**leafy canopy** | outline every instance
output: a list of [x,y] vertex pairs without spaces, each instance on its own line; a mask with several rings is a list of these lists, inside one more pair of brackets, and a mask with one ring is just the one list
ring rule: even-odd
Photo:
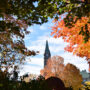
[[[71,22],[73,22],[73,18],[75,16],[77,16],[76,20],[83,16],[85,16],[89,17],[89,10],[90,6],[89,4],[89,0],[67,0],[69,1],[65,0],[2,0],[4,1],[0,1],[0,48],[2,55],[3,53],[3,59],[1,56],[1,65],[2,65],[5,64],[6,66],[14,64],[11,62],[13,62],[17,61],[19,64],[18,60],[19,61],[25,60],[25,57],[28,56],[32,55],[36,55],[36,53],[35,51],[31,51],[27,49],[24,43],[24,39],[25,35],[29,33],[27,30],[27,27],[34,24],[40,24],[44,23],[48,21],[48,17],[53,18],[53,17],[57,18],[59,14],[60,15],[66,12],[68,12],[68,14],[65,20],[66,25]],[[71,19],[70,19],[67,17],[69,16],[73,17]],[[82,13],[77,13],[80,12]],[[8,60],[8,64],[7,62]],[[3,64],[2,63],[3,61]]]
[[[65,48],[65,50],[69,52],[73,52],[73,54],[77,54],[75,55],[82,57],[86,57],[87,59],[90,58],[90,39],[89,37],[88,42],[84,43],[82,42],[85,42],[83,38],[87,39],[88,35],[90,31],[90,24],[88,23],[87,25],[87,21],[90,19],[86,17],[81,17],[83,18],[79,19],[78,20],[74,25],[74,27],[70,28],[66,27],[65,24],[64,20],[56,21],[55,22],[54,26],[52,27],[52,31],[51,35],[54,35],[55,38],[60,37],[62,37],[66,43],[67,41],[68,43],[68,44]],[[83,36],[80,34],[79,33],[83,33],[84,34],[85,32],[86,36],[85,38],[85,36]],[[80,28],[82,28],[82,32],[80,30]],[[88,26],[88,30],[87,29]],[[87,31],[89,30],[89,32]]]
[[56,3],[60,1],[46,0],[2,0],[4,1],[0,1],[0,53],[2,54],[0,58],[0,66],[4,66],[6,67],[10,66],[10,67],[14,64],[19,64],[24,60],[25,60],[26,55],[27,56],[36,55],[37,52],[28,50],[25,45],[23,40],[25,36],[25,35],[29,33],[29,31],[27,31],[27,27],[32,25],[35,24],[40,24],[44,23],[48,21],[48,17],[52,17],[56,15],[57,8]]
[[65,85],[65,87],[72,87],[73,89],[74,90],[78,90],[81,86],[82,80],[82,76],[80,74],[80,70],[74,65],[69,63],[65,65],[64,64],[64,59],[62,57],[58,56],[54,56],[49,59],[48,60],[47,64],[44,69],[43,69],[39,72],[41,72],[41,76],[42,74],[45,78],[46,79],[53,76],[56,77],[60,78],[64,83]]
[[[86,26],[89,24],[90,24],[90,0],[60,0],[61,4],[59,7],[58,11],[56,12],[60,14],[58,15],[64,15],[62,14],[67,13],[65,19],[64,17],[65,26],[69,28],[71,28],[75,26],[75,22],[76,24],[78,20],[82,19],[82,17],[84,17],[88,18],[88,20],[85,25],[83,25],[80,29],[80,33],[78,34],[82,34],[80,35],[85,36],[83,37],[85,42],[87,42],[89,40],[90,36],[90,28]],[[88,28],[83,32],[82,28],[84,28],[84,27]]]

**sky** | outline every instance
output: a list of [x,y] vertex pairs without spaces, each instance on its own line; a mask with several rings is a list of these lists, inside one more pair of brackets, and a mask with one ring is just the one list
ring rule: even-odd
[[81,58],[76,56],[71,53],[65,51],[64,48],[65,46],[66,48],[67,43],[64,42],[62,38],[52,38],[54,37],[50,35],[52,30],[51,31],[51,26],[53,26],[52,19],[48,19],[50,20],[48,22],[41,25],[35,25],[28,27],[28,29],[31,33],[28,35],[26,35],[24,40],[25,42],[26,47],[31,50],[39,51],[40,53],[38,55],[30,57],[31,58],[26,58],[26,61],[24,65],[23,65],[21,70],[20,71],[20,75],[22,75],[26,73],[30,74],[31,73],[40,75],[38,74],[40,74],[40,70],[43,69],[44,65],[44,55],[46,40],[48,40],[49,47],[51,54],[51,56],[56,56],[54,55],[62,56],[64,59],[64,64],[66,65],[67,63],[71,63],[75,65],[76,66],[81,70],[85,70],[85,68],[88,72],[88,67],[89,67],[86,60],[84,59],[86,58]]

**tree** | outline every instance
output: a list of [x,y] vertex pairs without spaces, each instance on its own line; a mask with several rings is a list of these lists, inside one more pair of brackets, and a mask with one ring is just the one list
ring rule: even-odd
[[[87,42],[89,40],[90,36],[90,28],[89,28],[86,26],[88,24],[90,24],[90,0],[61,0],[61,4],[59,8],[60,8],[58,12],[59,13],[62,15],[63,14],[67,12],[65,19],[64,17],[65,27],[66,25],[69,29],[70,28],[74,27],[75,23],[77,23],[77,21],[83,17],[89,18],[88,19],[88,20],[86,24],[86,25],[85,25],[83,25],[83,29],[85,26],[88,28],[83,32],[82,30],[82,26],[80,29],[82,33],[81,33],[83,37],[84,35],[84,41]],[[88,34],[86,33],[89,32]]]
[[79,90],[79,89],[81,86],[82,80],[82,76],[80,75],[80,71],[79,70],[75,65],[68,63],[64,68],[63,72],[60,74],[61,81],[62,79],[66,87],[72,87],[73,89],[74,90]]
[[[2,0],[4,1],[0,1],[0,45],[2,52],[4,56],[3,57],[3,61],[2,63],[6,65],[6,63],[8,64],[7,66],[10,64],[12,65],[11,60],[12,62],[17,61],[19,63],[23,61],[21,60],[25,60],[25,57],[31,55],[36,55],[36,52],[34,51],[27,50],[27,48],[25,46],[23,39],[25,35],[26,34],[28,33],[27,28],[29,26],[35,24],[41,24],[48,21],[48,17],[54,18],[53,17],[57,18],[59,14],[60,15],[64,13],[67,12],[68,12],[67,19],[64,21],[67,22],[68,20],[68,16],[70,16],[74,17],[76,14],[77,18],[77,19],[83,16],[90,16],[89,14],[89,10],[90,6],[88,4],[90,3],[89,0],[67,0],[69,1],[65,0],[32,0]],[[14,58],[18,55],[18,59]],[[6,60],[5,56],[9,58]],[[74,19],[69,19],[70,22],[70,20],[72,21]],[[77,13],[81,11],[83,12],[81,13]],[[12,55],[9,54],[13,53],[12,54]],[[8,63],[7,62],[8,60]]]
[[41,76],[37,76],[39,77],[36,79],[31,80],[29,83],[25,83],[25,82],[22,83],[20,88],[18,89],[23,90],[21,89],[25,90],[27,89],[28,90],[52,90],[48,87],[47,86],[45,82],[45,78]]
[[69,63],[65,66],[63,63],[64,59],[62,57],[58,56],[53,56],[50,60],[49,58],[47,64],[43,70],[41,70],[41,76],[42,74],[45,78],[46,79],[53,76],[56,77],[60,78],[64,83],[67,88],[71,87],[75,90],[78,90],[81,86],[82,80],[82,76],[80,74],[80,70],[74,65]]
[[[64,49],[70,52],[72,52],[78,56],[82,57],[86,57],[88,61],[89,58],[90,60],[90,46],[89,48],[90,44],[90,0],[60,0],[61,2],[60,9],[58,10],[58,14],[59,12],[61,16],[60,17],[58,21],[57,20],[57,19],[54,20],[55,24],[52,28],[52,30],[53,30],[51,34],[53,34],[55,38],[57,37],[61,37],[61,35],[66,42],[69,42],[69,45]],[[62,21],[61,18],[64,17],[64,18]]]
[[53,76],[58,77],[61,72],[62,72],[64,68],[64,64],[62,63],[64,63],[64,59],[60,56],[53,56],[52,58],[48,59],[47,64],[44,69],[40,71],[42,76],[43,74],[45,78],[47,78],[51,76]]
[[51,77],[47,79],[46,78],[46,82],[45,80],[47,86],[51,89],[49,90],[67,90],[65,87],[65,86],[62,80],[60,80],[60,78],[55,77]]
[[3,56],[1,57],[0,62],[1,60],[0,66],[3,67],[7,68],[8,67],[13,67],[13,64],[19,64],[23,62],[21,61],[24,61],[26,56],[36,55],[37,53],[38,52],[28,50],[25,45],[23,40],[25,36],[25,35],[29,33],[29,31],[27,31],[27,27],[32,25],[35,24],[40,24],[44,23],[48,21],[48,17],[52,17],[51,18],[56,15],[57,7],[55,2],[58,2],[55,0],[56,1],[50,0],[49,1],[47,0],[16,0],[2,0],[4,1],[0,1],[0,54],[1,52]]
[[[66,48],[65,49],[66,51],[73,52],[73,54],[77,54],[75,55],[82,57],[90,58],[90,50],[89,52],[90,48],[89,45],[90,47],[90,39],[87,34],[89,34],[89,32],[88,31],[89,30],[90,32],[90,24],[88,23],[87,25],[87,23],[89,19],[90,18],[84,17],[80,18],[82,19],[78,19],[78,20],[74,25],[74,27],[70,28],[69,28],[65,26],[65,22],[63,20],[59,21],[56,21],[54,26],[52,28],[53,32],[50,34],[54,34],[54,36],[55,38],[60,37],[62,37],[66,43],[67,41],[68,43],[68,44]],[[84,32],[83,33],[84,35],[85,31],[87,31],[86,36],[85,37],[81,35],[80,33]],[[88,37],[88,42],[84,43],[82,42],[84,42],[83,37],[86,41],[87,38],[86,37]],[[80,30],[80,28],[82,28],[82,32]],[[87,30],[87,26],[88,28],[88,30]]]
[[26,82],[31,82],[29,81],[33,80],[37,78],[37,75],[35,74],[23,74],[25,75],[21,76],[21,79]]

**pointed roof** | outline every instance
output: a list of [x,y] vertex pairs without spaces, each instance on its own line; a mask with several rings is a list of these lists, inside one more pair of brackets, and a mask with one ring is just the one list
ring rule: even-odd
[[48,41],[46,39],[46,44],[45,51],[49,51]]
[[51,56],[51,54],[49,48],[48,41],[46,39],[46,45],[44,55],[44,68],[46,66],[47,62],[47,61]]

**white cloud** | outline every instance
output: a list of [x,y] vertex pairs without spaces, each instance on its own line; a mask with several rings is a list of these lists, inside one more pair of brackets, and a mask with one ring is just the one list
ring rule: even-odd
[[[20,75],[22,75],[26,73],[32,73],[40,75],[38,74],[40,74],[40,70],[43,69],[44,64],[44,60],[43,55],[42,57],[38,58],[40,57],[36,58],[38,57],[31,57],[29,61],[27,58],[27,64],[24,65],[22,71],[21,69]],[[59,55],[61,56],[64,58],[64,62],[65,66],[67,63],[71,63],[75,65],[75,66],[81,70],[82,70],[86,69],[88,72],[88,65],[86,60],[85,62],[85,58],[82,58],[75,56],[74,57],[72,53],[68,53],[66,52],[62,54]]]
[[40,72],[41,68],[39,67],[37,67],[29,65],[25,65],[24,64],[23,69],[20,70],[20,72],[19,76],[21,76],[27,73],[30,74],[31,73],[36,74],[40,74]]
[[30,64],[34,64],[42,67],[43,65],[43,60],[44,62],[43,58],[41,58],[31,57],[29,62],[27,59],[27,63]]
[[25,65],[23,70],[25,71],[22,71],[22,73],[27,72],[35,73],[39,74],[41,69],[43,68],[43,55],[45,50],[45,46],[46,40],[48,40],[49,46],[51,52],[51,56],[53,54],[54,56],[55,53],[63,57],[64,59],[65,64],[70,63],[74,64],[75,65],[81,70],[82,70],[86,69],[88,72],[88,65],[86,61],[85,62],[85,58],[82,58],[75,56],[72,55],[74,54],[66,52],[62,53],[60,52],[64,51],[64,47],[68,44],[66,43],[61,39],[63,38],[58,38],[56,39],[52,37],[48,37],[44,35],[45,36],[40,36],[36,39],[38,40],[32,41],[32,44],[29,46],[27,47],[31,50],[40,51],[40,53],[41,57],[39,58],[38,59],[36,55],[33,59],[31,56],[31,62],[28,62],[27,60],[28,65]]
[[40,30],[47,30],[49,27],[49,25],[47,24],[43,24],[40,26]]
[[24,75],[22,74],[29,73],[40,74],[40,70],[43,69],[43,65],[44,59],[42,58],[31,57],[29,61],[27,58],[26,62],[28,62],[24,65],[23,66],[20,71],[20,72],[19,76]]
[[44,51],[45,46],[44,48],[43,44],[37,45],[39,44],[34,44],[36,45],[30,46],[29,45],[28,49],[31,50],[39,51],[39,55],[43,55]]
[[59,45],[63,44],[61,45],[66,45],[68,44],[64,42],[62,38],[55,38],[47,36],[40,36],[36,42],[35,40],[35,43],[42,42],[44,42],[44,44],[47,39],[50,45],[51,44],[55,44]]
[[88,65],[86,60],[84,59],[86,58],[81,58],[77,56],[72,54],[73,53],[64,52],[66,53],[61,54],[60,57],[61,55],[64,59],[65,64],[70,63],[74,64],[76,66],[81,70],[82,70],[86,69],[88,72]]
[[58,38],[56,39],[52,37],[42,36],[41,36],[35,41],[33,41],[31,46],[28,46],[28,49],[33,50],[40,51],[40,54],[43,55],[44,53],[45,48],[46,40],[48,40],[50,51],[54,53],[57,53],[65,49],[63,48],[68,44],[66,43],[61,39],[63,38]]

